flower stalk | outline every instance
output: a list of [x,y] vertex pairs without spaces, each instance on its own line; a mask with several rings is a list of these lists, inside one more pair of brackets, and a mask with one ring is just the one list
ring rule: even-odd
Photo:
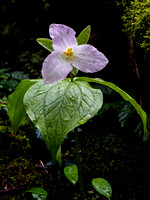
[[74,77],[72,72],[70,72],[70,77],[72,83],[73,81],[73,77]]

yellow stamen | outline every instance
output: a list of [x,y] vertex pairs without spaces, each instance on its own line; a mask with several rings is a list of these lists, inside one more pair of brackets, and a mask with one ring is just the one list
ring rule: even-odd
[[72,48],[68,48],[66,52],[64,52],[65,56],[66,54],[69,59],[73,53],[72,50]]

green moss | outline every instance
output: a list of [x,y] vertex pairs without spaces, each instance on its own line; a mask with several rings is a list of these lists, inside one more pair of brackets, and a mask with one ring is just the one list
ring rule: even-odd
[[137,46],[141,47],[144,51],[146,61],[148,58],[149,60],[150,48],[150,0],[133,0],[125,2],[123,1],[122,0],[123,13],[122,17],[123,23],[123,31],[127,33],[130,39],[131,36],[133,40],[136,45]]
[[[8,132],[3,133],[4,127],[2,127],[2,132],[0,142],[0,190],[12,189],[12,192],[7,193],[0,193],[0,200],[2,196],[3,200],[8,199],[6,200],[18,199],[24,199],[25,191],[33,186],[37,186],[47,188],[45,189],[49,192],[50,185],[52,185],[52,179],[49,174],[48,175],[42,166],[41,166],[40,162],[34,161],[32,158],[32,149],[29,143],[29,139],[26,136],[24,132],[19,130],[20,134],[16,135],[16,136],[11,133],[11,129],[7,129]],[[13,190],[12,188],[23,188],[21,189],[16,191],[15,189]]]

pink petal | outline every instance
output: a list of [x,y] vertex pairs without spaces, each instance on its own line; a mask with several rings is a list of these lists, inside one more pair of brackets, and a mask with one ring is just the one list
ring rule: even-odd
[[44,60],[42,70],[42,76],[46,84],[51,84],[60,80],[62,80],[66,78],[69,73],[72,69],[72,68],[68,62],[64,59],[63,60],[63,55],[58,52],[54,51]]
[[84,72],[88,72],[91,73],[96,72],[101,70],[107,65],[108,61],[108,60],[104,55],[104,54],[100,52],[94,47],[91,45],[85,44],[73,48],[74,56],[72,61],[72,65],[78,69]]
[[75,46],[77,46],[77,41],[75,37],[75,31],[71,28],[65,25],[61,24],[51,24],[49,29],[50,37],[52,38],[53,46],[54,50],[61,51],[66,51],[67,48],[71,48]]

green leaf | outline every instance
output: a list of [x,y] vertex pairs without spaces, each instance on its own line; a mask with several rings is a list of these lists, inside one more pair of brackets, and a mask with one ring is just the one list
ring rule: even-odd
[[108,183],[109,182],[102,178],[96,178],[92,180],[92,184],[95,190],[107,198],[108,198],[109,200],[112,195],[112,190],[111,185]]
[[60,167],[62,163],[61,154],[61,144],[57,152],[56,156],[56,160],[58,163]]
[[29,190],[25,192],[29,192],[32,193],[33,198],[36,199],[41,200],[45,200],[46,199],[48,195],[47,190],[46,192],[43,188],[39,187],[34,187]]
[[71,71],[71,72],[75,77],[78,73],[78,69],[74,67],[73,67]]
[[128,119],[132,116],[135,110],[132,106],[131,104],[127,103],[128,104],[124,104],[120,110],[119,114],[118,115],[119,122],[121,123],[121,127],[123,127]]
[[50,51],[50,52],[54,51],[54,50],[52,46],[52,40],[44,38],[39,38],[35,40],[37,41],[37,42],[46,49]]
[[40,81],[29,88],[25,95],[24,100],[26,111],[29,117],[34,124],[40,131],[45,142],[50,152],[51,152],[53,161],[55,160],[56,154],[67,133],[69,132],[79,125],[84,123],[94,116],[101,107],[103,102],[103,97],[101,91],[97,89],[93,89],[87,82],[76,80],[72,82],[68,79],[57,82],[53,84],[44,84],[44,82]]
[[88,42],[90,35],[91,29],[90,25],[88,26],[81,32],[77,38],[78,45],[86,44]]
[[11,124],[14,132],[15,134],[20,123],[26,114],[26,113],[23,102],[24,95],[29,88],[38,81],[36,80],[22,80],[18,85],[16,88],[16,89],[10,96],[9,94],[8,101],[8,115],[11,122]]
[[76,165],[69,165],[71,166],[66,166],[64,169],[64,173],[65,175],[70,181],[74,186],[78,180],[78,169]]
[[0,109],[2,107],[6,107],[7,105],[3,103],[0,102]]
[[147,115],[143,109],[141,107],[135,100],[136,99],[134,99],[124,91],[114,84],[110,82],[105,81],[99,78],[93,78],[83,77],[79,77],[81,78],[76,78],[77,80],[81,80],[89,82],[94,82],[105,85],[116,91],[118,93],[127,101],[129,101],[136,110],[137,112],[140,116],[143,123],[143,125],[144,135],[147,131]]
[[25,79],[26,79],[30,78],[28,76],[23,73],[25,72],[17,71],[12,71],[14,72],[10,73],[11,77],[14,79],[21,81]]
[[4,74],[12,68],[2,68],[4,69],[0,69],[0,74]]

